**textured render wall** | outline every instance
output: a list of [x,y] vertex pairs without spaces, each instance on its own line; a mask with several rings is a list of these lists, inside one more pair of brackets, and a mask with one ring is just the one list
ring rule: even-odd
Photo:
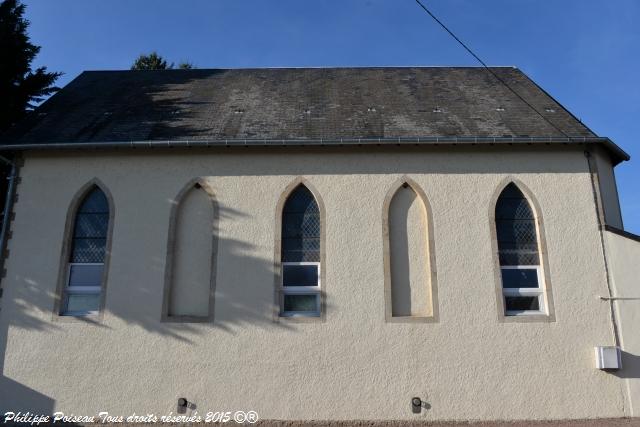
[[623,353],[622,358],[623,369],[617,374],[627,382],[629,401],[633,416],[640,417],[640,281],[640,242],[606,231],[606,245],[608,254],[609,266],[614,297],[623,298],[615,301],[615,305],[620,327],[621,341]]
[[615,175],[610,156],[604,149],[597,147],[594,152],[594,156],[599,184],[605,223],[623,230],[623,223]]
[[[174,412],[177,398],[186,396],[200,411],[253,409],[263,418],[296,419],[493,419],[622,417],[625,387],[618,377],[594,369],[593,345],[613,345],[608,306],[595,296],[606,294],[605,275],[587,165],[582,151],[474,151],[393,147],[389,149],[294,149],[203,151],[134,152],[129,156],[94,151],[66,157],[28,155],[22,173],[0,321],[0,343],[6,339],[3,376],[53,400],[56,410],[88,414],[103,410],[118,413]],[[556,318],[554,323],[500,323],[496,308],[496,268],[491,251],[490,202],[502,181],[516,175],[537,197],[545,223]],[[170,200],[195,176],[206,176],[218,198],[220,223],[214,324],[160,323]],[[424,189],[433,211],[439,309],[438,323],[385,323],[383,267],[382,204],[390,186],[405,174]],[[273,322],[275,205],[284,188],[301,174],[320,192],[326,207],[326,321],[307,323]],[[96,175],[112,192],[116,207],[111,264],[103,322],[61,322],[52,313],[67,207],[76,190]],[[40,400],[15,399],[10,388],[1,389],[0,409],[28,409]],[[410,413],[410,397],[420,396],[432,406],[419,417]]]

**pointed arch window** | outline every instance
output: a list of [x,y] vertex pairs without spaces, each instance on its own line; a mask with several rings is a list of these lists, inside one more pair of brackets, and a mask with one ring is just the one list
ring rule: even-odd
[[105,259],[110,213],[107,197],[101,189],[96,186],[89,191],[80,204],[75,214],[71,239],[71,248],[67,266],[67,278],[62,296],[61,315],[79,316],[98,313],[101,305]]
[[319,317],[321,309],[320,264],[321,227],[319,207],[313,195],[309,189],[301,184],[289,195],[284,206],[282,214],[281,257],[280,310],[281,316],[290,317],[302,316],[307,317]]
[[541,263],[539,239],[536,218],[529,202],[521,191],[514,183],[510,183],[502,192],[497,201],[495,214],[499,260],[500,264],[504,308],[506,316],[547,314],[544,287],[544,277]]

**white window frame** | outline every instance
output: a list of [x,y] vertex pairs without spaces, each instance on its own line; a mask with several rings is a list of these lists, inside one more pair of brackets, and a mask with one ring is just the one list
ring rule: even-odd
[[[503,301],[505,314],[507,316],[547,315],[544,281],[544,277],[541,265],[512,265],[510,266],[500,266],[501,274]],[[502,270],[536,270],[538,281],[538,287],[534,288],[505,288],[502,279]],[[538,299],[539,310],[508,310],[507,307],[506,297],[520,297],[518,296],[529,297],[537,297]]]
[[67,310],[68,304],[68,299],[69,295],[100,295],[102,291],[102,277],[100,285],[94,286],[70,286],[71,272],[71,268],[74,266],[102,266],[104,275],[104,263],[78,263],[70,262],[68,264],[66,285],[63,294],[63,299],[62,303],[64,308],[62,311],[61,315],[66,316],[79,316],[94,315],[99,313],[99,310],[71,311]]
[[[280,317],[319,317],[321,314],[321,277],[320,262],[281,262],[281,269],[280,292],[279,302],[280,306]],[[303,266],[316,266],[318,281],[316,286],[297,286],[293,285],[285,286],[283,282],[284,280],[284,269],[286,265]],[[316,300],[316,311],[284,311],[284,299],[285,295],[317,295]]]

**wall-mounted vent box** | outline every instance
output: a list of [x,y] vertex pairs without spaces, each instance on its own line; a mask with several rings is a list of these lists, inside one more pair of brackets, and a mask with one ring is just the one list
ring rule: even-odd
[[604,370],[616,370],[621,369],[621,352],[619,347],[611,346],[596,346],[595,348],[596,364],[596,368]]

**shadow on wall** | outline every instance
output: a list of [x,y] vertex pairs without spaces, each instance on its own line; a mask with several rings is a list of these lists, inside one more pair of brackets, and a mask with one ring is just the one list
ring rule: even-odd
[[[221,230],[221,225],[232,224],[235,230],[250,225],[256,220],[249,214],[221,204],[216,200],[211,230],[216,242],[214,246],[215,255],[213,265],[214,285],[213,320],[198,323],[161,321],[164,283],[149,282],[149,269],[154,270],[154,277],[164,277],[168,260],[163,251],[163,257],[157,257],[141,262],[134,252],[124,257],[131,262],[145,267],[138,274],[140,279],[132,278],[117,291],[112,288],[115,283],[110,283],[107,289],[106,316],[115,316],[129,324],[142,327],[149,332],[163,335],[186,343],[197,344],[195,338],[207,333],[212,329],[235,335],[244,328],[280,329],[297,330],[297,326],[285,321],[277,321],[279,307],[276,302],[275,275],[272,258],[255,256],[257,247],[251,242],[225,237],[225,230]],[[146,214],[142,213],[135,224],[115,224],[121,236],[123,225],[148,236],[158,232],[144,221]],[[168,199],[166,225],[171,222],[169,211],[187,200],[196,201],[188,197],[184,199]],[[193,220],[181,225],[174,230],[180,232],[187,231],[186,236],[193,236],[193,230],[183,230],[185,225],[203,223]],[[331,303],[325,298],[324,310],[331,310]],[[144,307],[140,307],[140,301],[154,301]],[[205,202],[201,209],[211,214]],[[130,264],[125,270],[134,271]],[[206,280],[207,274],[197,275]],[[188,279],[193,279],[194,275],[187,274]],[[110,268],[115,270],[116,265],[112,264]],[[195,285],[192,289],[202,288]],[[192,183],[197,186],[202,184]]]
[[[41,106],[40,112],[64,111],[64,115],[42,114],[30,116],[14,128],[19,133],[27,129],[33,129],[26,134],[35,139],[39,139],[38,130],[47,126],[48,121],[58,122],[61,131],[56,134],[53,141],[50,133],[44,138],[52,142],[80,140],[92,141],[153,139],[161,136],[168,139],[187,135],[191,138],[197,138],[211,130],[191,114],[194,105],[204,103],[188,99],[188,93],[179,90],[178,85],[187,84],[197,84],[198,80],[211,77],[221,72],[216,70],[205,73],[183,70],[165,74],[163,82],[158,83],[151,72],[129,73],[125,79],[115,73],[106,73],[100,77],[103,94],[85,93],[84,88],[89,81],[87,75],[79,78],[68,87],[84,98],[83,102],[70,104],[64,93],[53,97]],[[31,330],[59,330],[61,325],[51,321],[56,286],[55,277],[49,277],[45,280],[37,280],[27,271],[21,271],[3,280],[5,291],[0,301],[0,373],[4,373],[4,363],[9,327]],[[116,304],[110,304],[113,295],[120,290],[112,283],[107,289],[105,314],[121,317],[130,323],[139,325],[147,330],[185,340],[187,335],[196,333],[196,329],[186,324],[180,325],[160,324],[160,312],[137,310],[129,304],[121,307]],[[220,241],[221,246],[227,244],[230,252],[236,256],[246,258],[246,262],[256,270],[270,270],[269,263],[244,254],[249,245],[242,242]],[[129,301],[133,302],[135,298],[157,297],[162,291],[162,282],[151,287],[139,281],[131,280],[126,286],[132,297]],[[146,260],[148,269],[164,269],[164,259],[143,260],[130,258],[142,265]],[[84,322],[92,323],[97,327],[107,328],[104,324],[88,318]],[[50,250],[58,251],[58,242],[51,242]],[[86,123],[89,117],[90,126],[78,126],[78,123]],[[134,220],[144,222],[144,214]],[[237,214],[231,210],[224,210],[229,215]],[[113,97],[122,100],[118,102],[112,102]],[[58,226],[64,230],[64,222]],[[8,286],[14,287],[9,293]],[[147,226],[141,222],[140,227]]]
[[[4,367],[8,336],[8,329],[11,324],[28,329],[47,329],[47,323],[34,316],[27,314],[30,306],[28,296],[33,295],[37,300],[47,295],[33,280],[20,280],[20,285],[27,289],[26,296],[23,292],[24,297],[9,301],[6,292],[6,282],[4,296],[0,301],[0,348],[0,422],[4,421],[6,412],[27,412],[45,414],[51,414],[54,408],[55,400],[5,376]],[[14,315],[9,316],[7,308],[11,303],[17,308],[19,319]],[[17,280],[13,285],[18,285]]]
[[[156,257],[142,262],[132,254],[127,259],[133,263],[145,266],[138,276],[116,290],[115,283],[110,283],[107,289],[106,316],[116,316],[131,325],[141,327],[149,332],[166,336],[186,343],[197,344],[194,338],[206,334],[211,328],[233,334],[245,326],[253,328],[290,328],[286,323],[274,322],[274,276],[273,261],[252,255],[256,247],[251,243],[221,236],[219,224],[251,220],[250,216],[235,209],[218,204],[212,229],[217,241],[213,267],[214,275],[214,295],[213,320],[198,323],[165,321],[161,321],[164,283],[152,282],[147,278],[151,269],[153,277],[164,277],[168,260],[164,257]],[[131,226],[138,228],[148,228],[145,233],[154,233],[150,225],[139,223]],[[146,307],[140,307],[140,301],[154,301]],[[134,271],[133,265],[125,266],[127,271]],[[175,231],[180,232],[186,231],[180,227]],[[119,267],[112,263],[111,270]],[[176,204],[171,198],[167,203]],[[221,276],[229,280],[222,281]]]
[[[218,206],[217,218],[212,229],[218,238],[214,269],[216,270],[214,320],[203,323],[178,323],[161,321],[163,289],[164,284],[148,277],[164,277],[165,258],[155,256],[145,261],[133,253],[111,258],[106,290],[104,321],[88,318],[82,320],[94,328],[113,329],[115,323],[110,318],[117,317],[129,327],[139,327],[148,332],[189,345],[195,345],[210,332],[217,330],[232,334],[239,333],[244,327],[257,328],[283,328],[295,330],[295,325],[273,321],[276,313],[273,260],[253,256],[254,244],[220,236],[219,224],[250,220],[250,216],[234,209]],[[0,372],[4,373],[0,379],[0,391],[12,393],[11,403],[28,402],[29,408],[16,408],[48,414],[52,412],[55,401],[5,376],[4,363],[9,329],[48,331],[53,333],[67,329],[64,322],[52,321],[55,298],[56,278],[52,277],[46,281],[39,281],[20,275],[14,275],[4,284],[14,288],[4,294],[0,319]],[[116,217],[113,248],[118,247],[117,240],[122,238],[125,228],[137,229],[143,234],[156,232],[151,224],[144,223],[145,216],[143,212],[127,224],[122,223],[122,217]],[[137,271],[125,283],[116,281],[123,277],[118,271]],[[224,263],[224,277],[233,279],[220,282],[221,263]],[[51,245],[49,250],[59,252],[59,245]],[[35,339],[30,335],[26,334],[24,340]],[[15,407],[5,408],[1,405],[3,409],[14,411]],[[167,199],[167,205],[176,202]],[[52,258],[60,257],[58,252]],[[167,224],[169,219],[167,208]],[[16,339],[15,331],[12,336]]]
[[[10,322],[7,316],[6,309],[8,302],[5,296],[1,301],[3,304],[0,313],[0,422],[4,421],[6,412],[30,412],[44,415],[53,413],[55,400],[9,378],[4,375],[4,365],[8,334],[8,330]],[[44,329],[46,323],[31,316],[26,316],[25,323],[20,325],[28,329]],[[29,289],[29,293],[39,296],[47,294],[39,290],[37,284],[31,281],[31,283],[25,281],[25,287]],[[28,300],[18,299],[11,302],[19,307],[20,315],[26,314],[26,310],[29,306]],[[18,320],[15,324],[21,324]]]
[[620,371],[616,371],[615,374],[617,377],[627,379],[640,379],[640,356],[626,352],[627,351],[621,351],[622,364],[622,368]]
[[[209,333],[215,330],[236,335],[245,327],[266,329],[281,328],[296,330],[295,325],[275,321],[275,300],[273,260],[261,258],[252,254],[255,248],[251,243],[220,236],[218,225],[250,220],[249,215],[224,206],[218,206],[218,219],[212,229],[218,236],[217,253],[214,267],[217,272],[215,293],[214,320],[203,323],[177,323],[161,321],[163,289],[163,282],[148,277],[164,277],[165,259],[157,255],[145,260],[131,252],[112,257],[107,282],[104,321],[89,318],[83,319],[91,328],[118,329],[137,327],[154,334],[189,345],[195,345]],[[13,329],[12,340],[17,340],[15,329],[60,332],[68,329],[64,322],[52,320],[55,299],[56,278],[52,277],[42,282],[27,277],[14,274],[5,283],[5,290],[0,318],[0,370],[3,374],[0,385],[2,393],[10,392],[20,401],[29,402],[29,410],[49,414],[55,401],[4,376],[5,356],[9,329]],[[140,231],[136,236],[142,236],[157,232],[152,224],[144,222],[145,212],[124,223],[127,218],[115,216],[113,248],[135,251],[118,244],[129,229]],[[57,252],[50,258],[58,259],[60,246],[56,244],[45,250]],[[121,279],[126,276],[122,272],[136,272],[125,282]],[[24,334],[24,340],[33,340],[36,335]],[[166,240],[161,250],[153,251],[157,254],[166,252]],[[117,326],[114,317],[124,322],[127,326]],[[114,339],[117,335],[105,334],[105,340]],[[220,271],[224,269],[225,282],[220,281]],[[169,222],[169,208],[165,219]],[[168,205],[175,202],[167,200]]]
[[[20,412],[24,413],[29,412],[33,414],[48,415],[54,413],[54,408],[55,400],[47,396],[2,375],[0,378],[0,389],[5,393],[11,393],[10,397],[3,397],[0,401],[0,421],[4,421],[6,417],[11,417],[6,412],[12,412],[16,414]],[[8,404],[12,406],[4,406]]]
[[413,254],[409,242],[410,210],[417,197],[413,191],[406,187],[401,187],[392,198],[389,210],[389,234],[390,244],[392,316],[411,316],[412,312],[412,292],[411,288],[412,280],[410,263]]

